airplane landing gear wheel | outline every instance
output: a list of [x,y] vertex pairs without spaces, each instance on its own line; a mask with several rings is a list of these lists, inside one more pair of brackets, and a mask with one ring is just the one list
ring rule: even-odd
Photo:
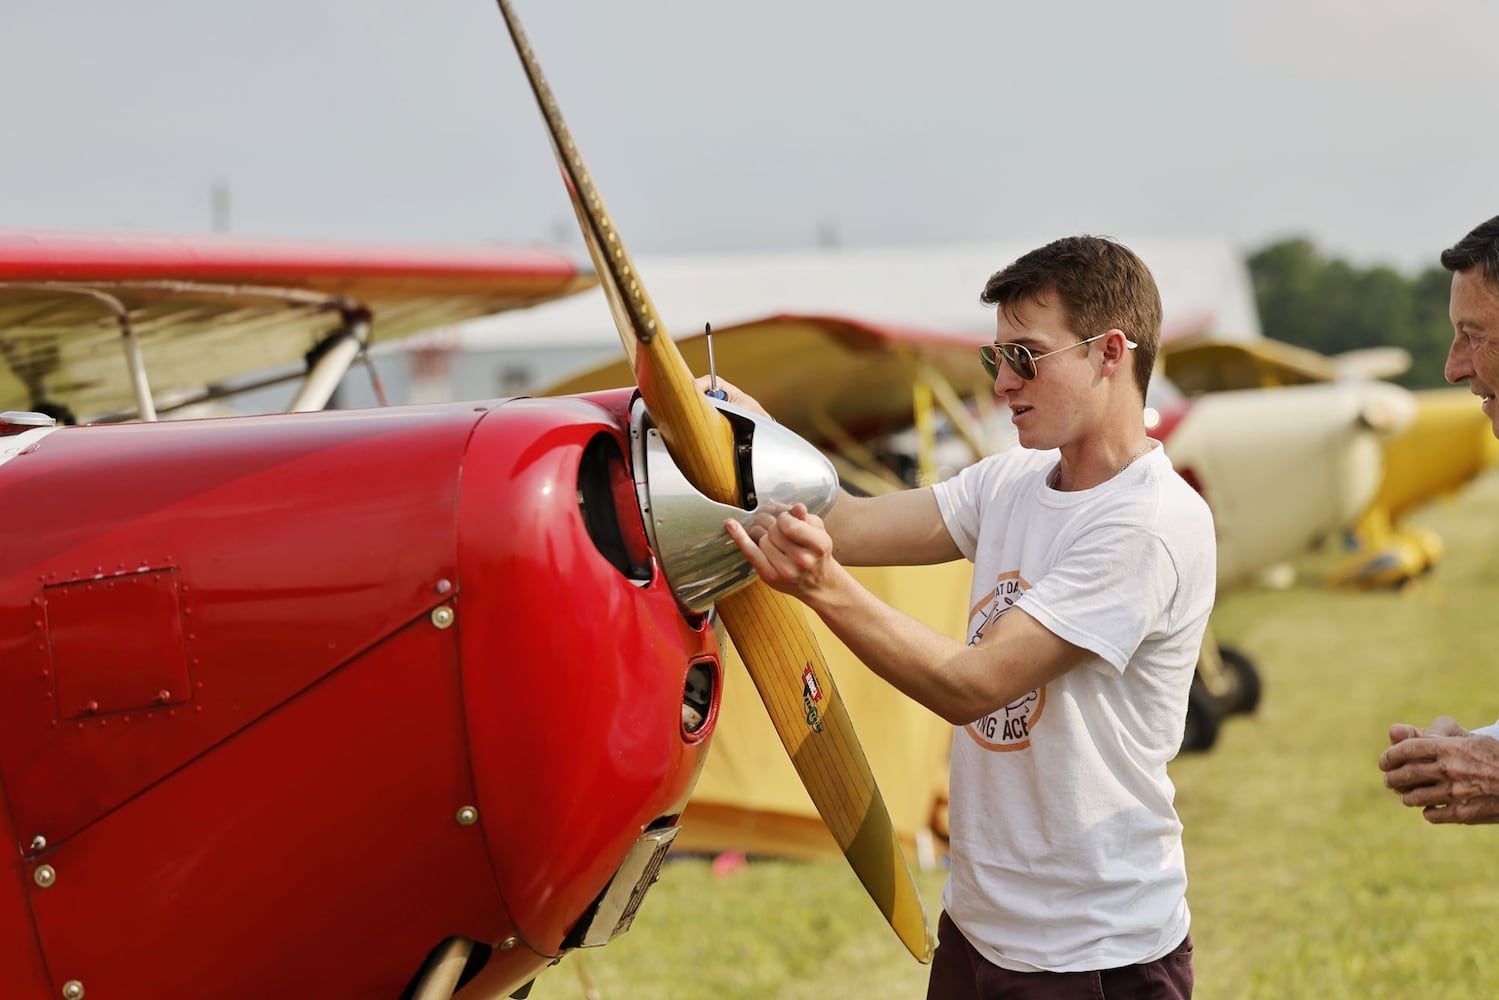
[[1259,705],[1262,693],[1262,682],[1258,671],[1251,659],[1238,650],[1230,647],[1219,647],[1219,654],[1225,674],[1231,682],[1231,690],[1223,700],[1222,714],[1253,713]]
[[1181,752],[1202,752],[1211,748],[1216,742],[1223,714],[1217,700],[1198,679],[1194,679],[1190,688],[1184,736],[1181,747]]

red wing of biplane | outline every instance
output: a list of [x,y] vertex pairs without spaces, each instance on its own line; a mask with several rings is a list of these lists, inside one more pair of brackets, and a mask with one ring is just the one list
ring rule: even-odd
[[296,365],[330,339],[367,321],[364,339],[391,340],[438,326],[540,303],[591,287],[596,280],[561,255],[537,250],[363,245],[210,237],[118,236],[0,231],[0,410],[22,410],[60,404],[82,419],[142,411],[141,393],[123,373],[149,372],[147,395],[160,405],[251,374]]

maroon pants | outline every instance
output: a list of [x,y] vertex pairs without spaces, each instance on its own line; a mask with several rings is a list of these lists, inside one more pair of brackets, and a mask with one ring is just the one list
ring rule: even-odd
[[1049,972],[1015,972],[995,966],[974,949],[944,911],[939,918],[938,943],[930,973],[927,1000],[1190,1000],[1193,991],[1192,944],[1189,934],[1174,950],[1156,961],[1099,971],[1057,973]]

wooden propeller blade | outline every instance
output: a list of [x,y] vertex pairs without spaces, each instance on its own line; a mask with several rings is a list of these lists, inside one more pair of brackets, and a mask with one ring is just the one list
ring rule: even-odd
[[716,605],[791,760],[811,798],[855,873],[910,953],[923,963],[930,962],[935,945],[928,919],[906,859],[900,847],[884,801],[830,671],[799,603],[758,581],[721,599]]
[[[583,235],[603,287],[642,396],[670,452],[688,478],[699,489],[722,502],[738,504],[731,429],[726,419],[693,387],[692,375],[666,330],[609,215],[508,0],[497,0],[544,118]],[[678,440],[686,436],[713,443],[713,447],[684,448]]]
[[[719,611],[811,799],[854,870],[903,943],[919,961],[930,961],[934,945],[926,914],[885,805],[829,670],[799,603],[757,582],[719,602]],[[665,329],[604,206],[508,1],[497,0],[545,119],[586,242],[635,373],[640,394],[675,461],[697,489],[720,502],[740,505],[732,432],[725,418],[695,389],[691,372]]]

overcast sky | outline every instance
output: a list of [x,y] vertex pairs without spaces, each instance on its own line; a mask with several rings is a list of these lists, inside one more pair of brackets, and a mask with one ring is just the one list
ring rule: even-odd
[[[1498,2],[1383,0],[860,0],[516,0],[516,7],[622,233],[636,254],[808,248],[830,231],[846,246],[1049,238],[1078,231],[1132,237],[1224,237],[1247,249],[1293,233],[1358,262],[1419,266],[1499,208]],[[232,231],[259,236],[558,244],[582,257],[544,133],[497,10],[486,0],[4,0],[0,10],[0,226],[206,233],[215,182],[228,185]]]

